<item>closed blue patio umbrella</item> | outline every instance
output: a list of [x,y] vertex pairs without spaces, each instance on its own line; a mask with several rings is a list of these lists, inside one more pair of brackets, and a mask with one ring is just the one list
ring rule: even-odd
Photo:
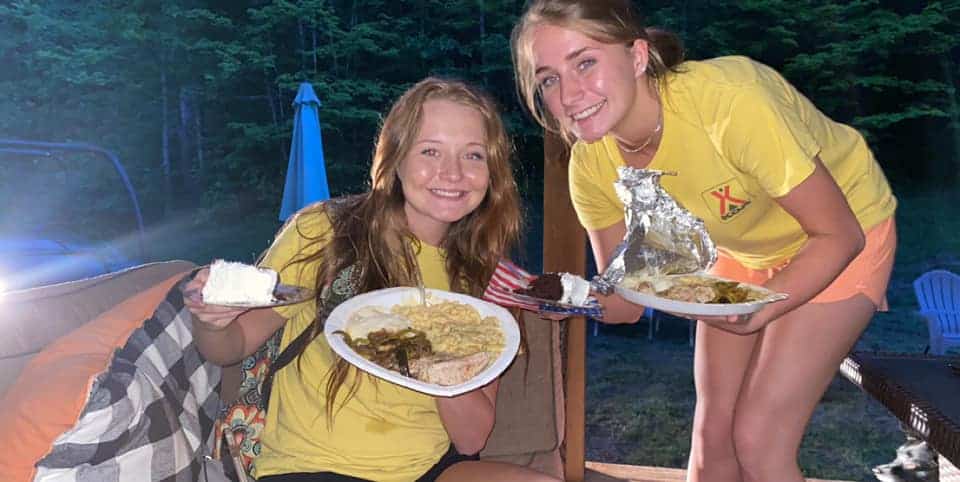
[[305,82],[300,84],[297,96],[294,101],[295,111],[293,134],[283,195],[279,217],[284,222],[289,216],[308,204],[329,199],[329,189],[326,174],[318,111],[321,104],[310,84]]

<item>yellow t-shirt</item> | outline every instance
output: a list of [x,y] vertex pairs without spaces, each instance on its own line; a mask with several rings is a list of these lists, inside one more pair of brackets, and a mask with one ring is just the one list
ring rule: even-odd
[[[684,207],[703,220],[718,247],[749,268],[762,269],[773,267],[795,255],[807,239],[799,223],[774,200],[787,194],[814,171],[813,157],[818,155],[841,188],[864,231],[893,215],[897,204],[884,175],[861,135],[851,127],[830,120],[773,69],[743,57],[722,57],[709,60],[684,62],[679,73],[671,74],[661,92],[663,103],[663,132],[660,145],[648,168],[676,172],[677,176],[662,176],[662,186]],[[614,190],[618,167],[626,165],[612,135],[591,144],[579,142],[573,146],[569,167],[570,193],[581,224],[588,230],[604,229],[624,219],[623,205]]]
[[[333,363],[332,352],[322,334],[305,351],[299,362],[295,360],[276,374],[262,438],[262,451],[256,459],[256,477],[287,473],[308,472],[332,472],[381,482],[407,482],[415,480],[438,461],[451,444],[441,421],[433,397],[361,374],[359,390],[334,416],[333,425],[328,427],[326,415],[326,376]],[[316,211],[301,213],[280,233],[261,264],[279,270],[282,283],[313,287],[317,271],[299,268],[299,263],[280,270],[308,245],[308,239],[330,232],[330,222],[326,214]],[[423,244],[417,259],[425,286],[445,290],[449,289],[444,262],[444,254],[440,249]],[[316,315],[316,307],[313,301],[276,309],[287,321],[281,343],[281,350],[306,328]],[[337,409],[349,390],[354,377],[349,376],[337,394]],[[316,252],[318,245],[306,252]]]

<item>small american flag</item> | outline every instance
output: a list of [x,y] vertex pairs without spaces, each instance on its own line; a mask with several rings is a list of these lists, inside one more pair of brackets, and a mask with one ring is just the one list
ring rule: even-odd
[[515,307],[534,312],[539,311],[539,304],[517,297],[513,291],[529,287],[530,282],[536,277],[508,260],[501,260],[498,265],[483,295],[483,299],[504,306]]

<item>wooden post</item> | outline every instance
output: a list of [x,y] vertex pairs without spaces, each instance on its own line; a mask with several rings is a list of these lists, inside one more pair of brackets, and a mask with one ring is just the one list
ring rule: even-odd
[[[544,145],[544,187],[543,272],[567,272],[584,275],[586,260],[586,236],[576,217],[569,195],[567,170],[569,151],[560,138],[545,132]],[[567,320],[565,391],[565,481],[583,482],[585,467],[585,371],[586,324],[583,316]]]

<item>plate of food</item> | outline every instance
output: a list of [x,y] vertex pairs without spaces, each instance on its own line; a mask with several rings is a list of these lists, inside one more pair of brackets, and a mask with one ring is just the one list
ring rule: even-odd
[[687,274],[657,277],[628,275],[615,288],[618,294],[630,302],[671,313],[691,315],[714,316],[740,315],[754,313],[769,303],[786,299],[787,294],[777,293],[760,286],[733,281],[702,273]]
[[314,298],[313,289],[279,283],[278,273],[272,269],[262,268],[242,263],[216,260],[211,265],[206,283],[201,291],[202,300],[205,304],[236,308],[256,308],[280,306],[303,302]]
[[505,308],[467,295],[425,288],[426,304],[421,304],[421,291],[416,288],[399,287],[374,291],[354,297],[338,305],[326,320],[324,334],[331,348],[340,356],[360,369],[392,383],[435,396],[455,396],[484,386],[492,381],[510,365],[519,349],[520,335],[515,319]]

